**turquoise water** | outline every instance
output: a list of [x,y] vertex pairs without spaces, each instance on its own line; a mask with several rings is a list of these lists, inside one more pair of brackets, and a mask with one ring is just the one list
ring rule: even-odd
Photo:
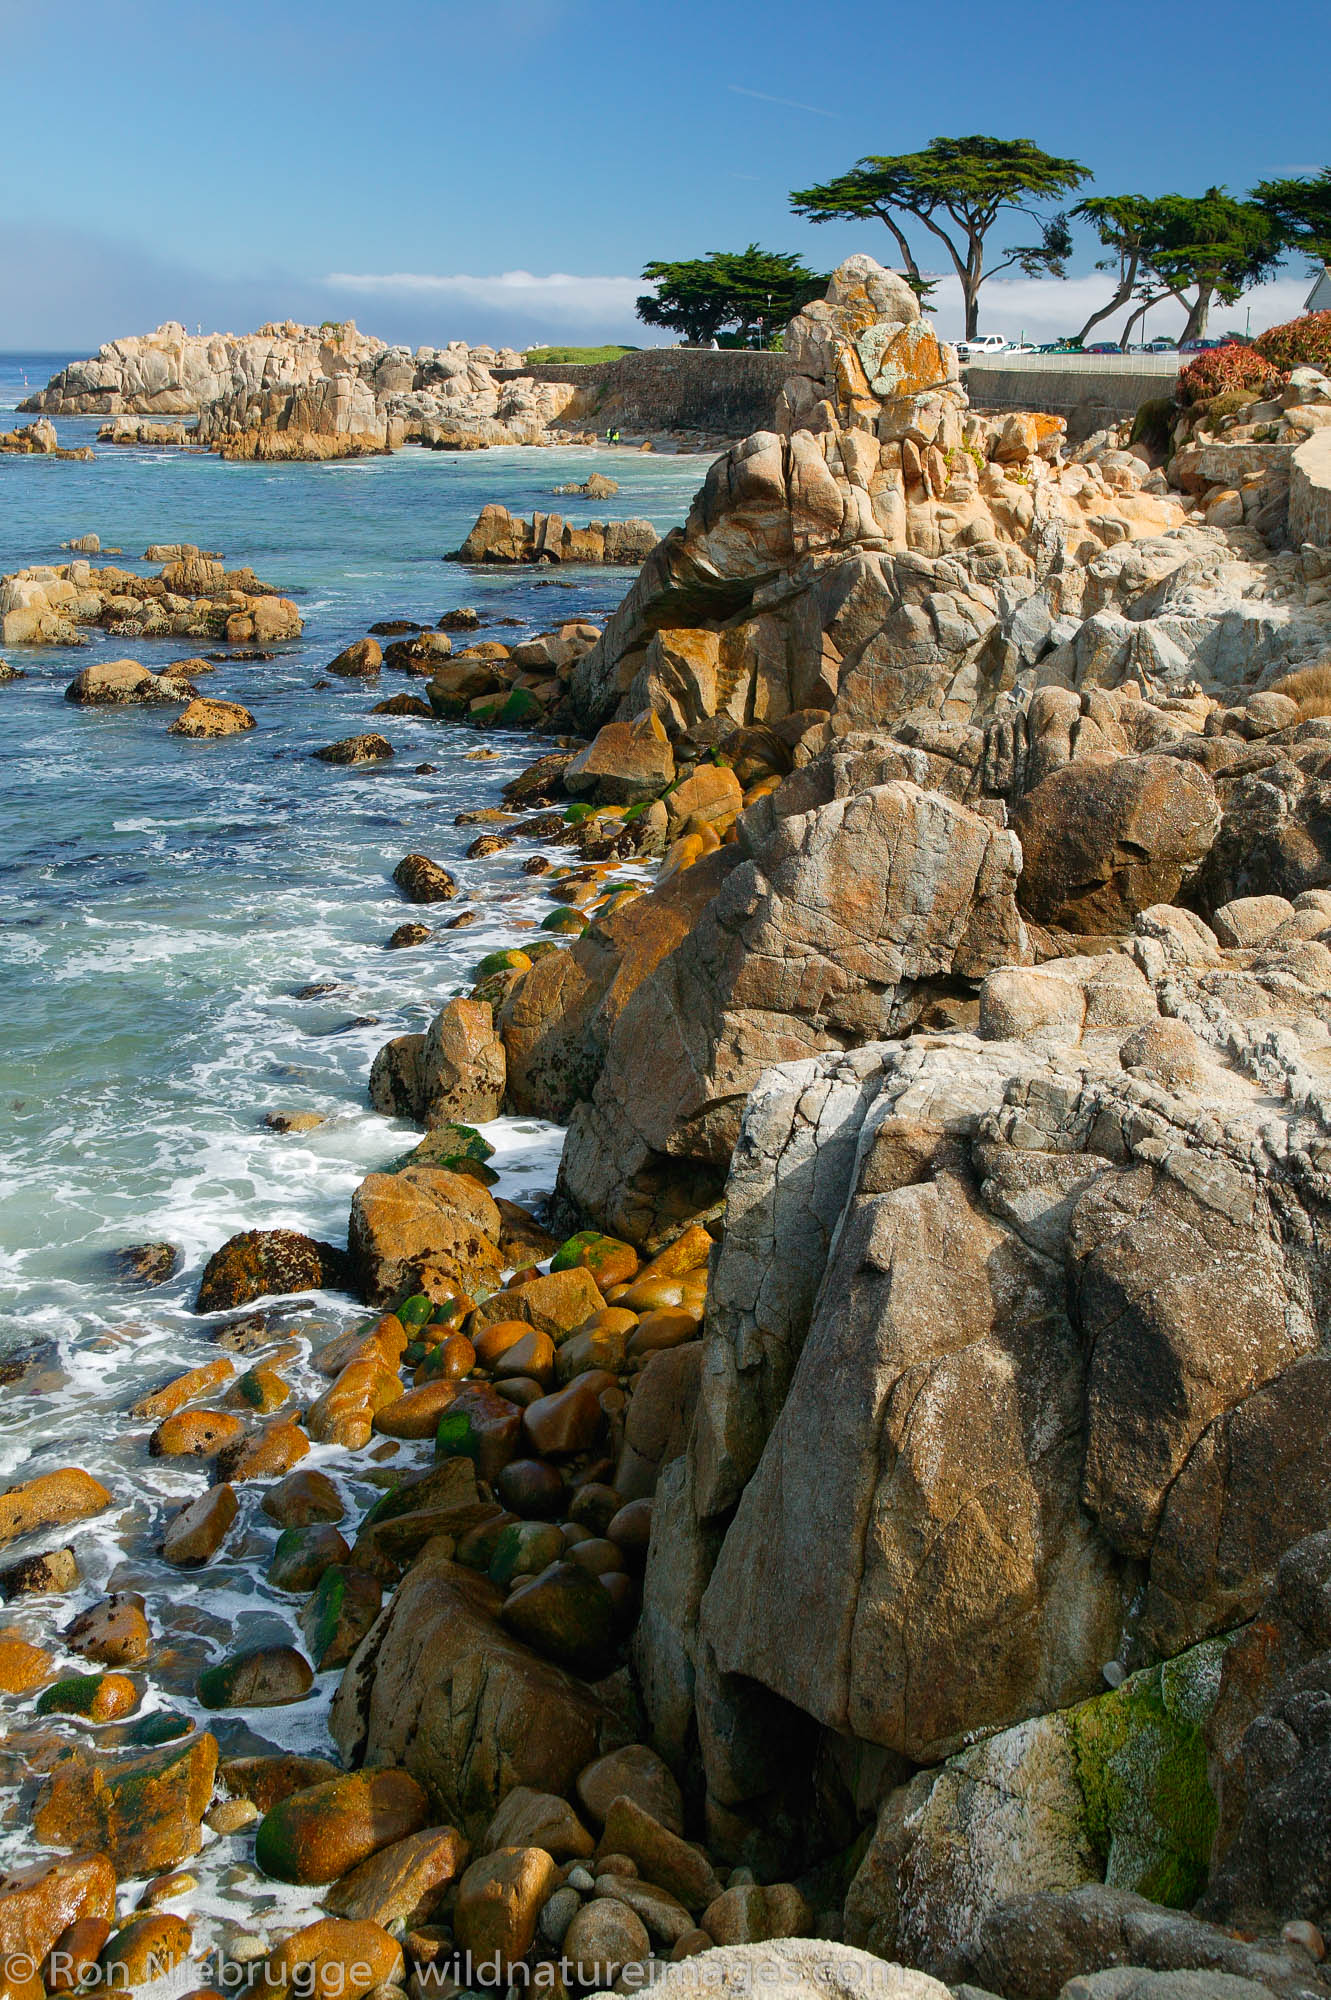
[[[398,615],[433,623],[446,608],[472,603],[508,642],[575,616],[603,620],[631,579],[624,571],[476,573],[443,563],[487,500],[592,515],[550,491],[598,466],[621,481],[615,515],[644,514],[663,530],[683,516],[706,462],[633,453],[512,449],[452,456],[410,449],[390,458],[305,466],[230,465],[187,451],[102,450],[92,464],[0,457],[0,572],[62,559],[60,543],[93,530],[133,568],[150,542],[189,540],[252,568],[299,603],[305,635],[268,662],[219,664],[200,691],[245,703],[258,720],[253,733],[212,744],[170,738],[171,710],[82,711],[62,699],[72,674],[95,657],[132,654],[154,668],[201,649],[189,643],[111,640],[97,633],[80,649],[8,649],[25,679],[0,687],[0,1359],[43,1347],[51,1372],[26,1388],[1,1387],[0,1483],[77,1462],[111,1486],[117,1508],[74,1535],[83,1581],[72,1594],[7,1606],[0,1622],[57,1647],[59,1629],[107,1587],[139,1589],[173,1664],[148,1674],[144,1704],[199,1712],[190,1695],[197,1669],[232,1644],[298,1638],[295,1604],[262,1581],[275,1534],[250,1488],[224,1555],[200,1573],[167,1571],[156,1553],[166,1516],[208,1483],[205,1466],[147,1457],[145,1428],[124,1415],[134,1397],[219,1352],[189,1309],[204,1260],[234,1230],[285,1225],[343,1241],[350,1195],[363,1174],[401,1154],[414,1135],[367,1109],[368,1065],[386,1038],[424,1025],[488,948],[513,942],[551,907],[521,865],[531,846],[470,862],[456,812],[497,803],[500,786],[538,753],[539,740],[367,713],[379,698],[421,686],[407,675],[317,686],[324,664],[375,621]],[[385,939],[411,912],[389,880],[396,861],[418,849],[447,864],[478,921],[415,950],[386,952]],[[209,1843],[189,1915],[256,1925],[294,1908],[246,1869],[244,1840]],[[489,1128],[504,1194],[535,1203],[552,1185],[561,1134],[538,1122],[501,1119]],[[331,1675],[295,1707],[210,1718],[225,1744],[324,1748]],[[113,1267],[116,1248],[165,1239],[182,1251],[179,1275],[157,1291],[127,1291]],[[311,760],[314,747],[370,726],[384,729],[398,753],[392,766],[341,771]],[[67,357],[0,358],[0,428],[28,379],[40,382]],[[312,1109],[327,1122],[298,1138],[265,1130],[265,1112]],[[21,1814],[0,1827],[0,1864],[29,1850]],[[313,1452],[363,1505],[367,1493],[338,1452]],[[350,1315],[350,1302],[321,1298],[314,1319],[326,1331]],[[302,1399],[323,1386],[299,1358],[287,1369]],[[61,443],[93,441],[95,421],[60,422]],[[0,1738],[28,1705],[0,1697]]]
[[[475,958],[541,905],[520,867],[527,849],[468,863],[474,831],[452,826],[457,810],[496,802],[500,784],[534,755],[533,741],[401,718],[366,719],[374,701],[417,685],[407,675],[315,687],[320,667],[373,622],[396,614],[431,623],[458,602],[534,631],[574,616],[603,620],[629,580],[623,571],[484,573],[441,563],[488,499],[522,510],[569,507],[550,488],[599,465],[621,480],[616,514],[643,513],[663,529],[682,516],[704,462],[629,453],[514,449],[455,455],[408,450],[389,458],[305,466],[227,465],[199,453],[104,450],[93,464],[0,458],[0,572],[61,557],[60,543],[90,530],[136,559],[151,542],[188,540],[249,565],[299,603],[305,636],[268,663],[218,665],[200,691],[245,703],[259,726],[243,738],[197,745],[168,737],[169,710],[81,711],[61,699],[72,673],[98,655],[123,656],[128,644],[96,634],[79,650],[12,648],[8,656],[29,678],[1,689],[5,750],[0,796],[0,1088],[6,1160],[0,1240],[0,1310],[23,1332],[48,1310],[123,1313],[124,1294],[105,1287],[105,1253],[122,1243],[164,1236],[187,1253],[176,1295],[184,1298],[205,1254],[235,1228],[282,1223],[337,1237],[358,1176],[401,1143],[363,1104],[368,1061],[388,1035],[416,1027],[464,982]],[[453,869],[481,921],[413,953],[384,953],[382,942],[407,913],[389,878],[402,853],[419,847]],[[398,758],[387,770],[337,771],[310,760],[313,747],[368,726],[385,727]],[[274,1108],[315,1109],[331,1122],[306,1140],[276,1139],[259,1122]],[[200,649],[160,640],[127,648],[153,667]],[[62,444],[92,440],[95,421],[60,423]],[[294,989],[331,980],[338,990],[313,1002],[293,999]],[[501,753],[493,763],[464,761],[483,741]],[[490,636],[518,639],[524,630],[496,624]]]

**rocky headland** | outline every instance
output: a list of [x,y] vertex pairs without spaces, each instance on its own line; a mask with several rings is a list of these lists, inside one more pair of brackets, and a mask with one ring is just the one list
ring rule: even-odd
[[[439,450],[480,450],[492,445],[595,445],[611,429],[639,447],[715,453],[742,429],[733,392],[748,363],[769,364],[774,356],[692,353],[683,357],[685,380],[675,379],[682,357],[660,350],[629,357],[643,379],[621,382],[622,367],[528,365],[516,351],[456,342],[411,350],[362,334],[351,321],[315,327],[273,322],[248,335],[188,335],[178,323],[108,343],[93,357],[68,365],[20,407],[43,417],[106,416],[98,441],[117,445],[205,447],[230,460],[315,460],[395,451],[408,442]],[[47,449],[44,445],[0,442],[0,449]],[[738,409],[755,407],[752,388]]]
[[[514,351],[454,344],[414,351],[362,334],[351,321],[315,328],[289,322],[271,323],[248,335],[189,336],[179,323],[167,323],[150,334],[109,342],[94,357],[66,367],[21,407],[48,416],[103,416],[117,420],[103,434],[113,443],[198,444],[231,459],[321,458],[395,449],[411,440],[446,449],[536,441],[577,397],[573,385],[497,379],[494,369],[518,369],[523,358]],[[128,421],[194,416],[191,427]]]
[[[1194,415],[1154,443],[1115,429],[1069,451],[1058,419],[971,411],[955,363],[902,281],[858,256],[789,327],[779,421],[717,460],[684,525],[655,546],[609,624],[454,649],[447,629],[355,644],[329,670],[368,681],[395,664],[420,675],[439,720],[539,727],[542,753],[474,822],[477,854],[523,843],[552,903],[542,929],[478,960],[473,990],[379,1052],[368,1082],[374,1108],[416,1123],[420,1143],[355,1190],[345,1247],[258,1226],[219,1246],[197,1294],[222,1353],[143,1402],[149,1453],[205,1461],[211,1483],[169,1523],[163,1559],[202,1568],[229,1542],[244,1481],[261,1480],[306,1646],[237,1651],[198,1680],[206,1708],[293,1702],[335,1670],[334,1763],[273,1753],[219,1759],[210,1730],[77,1751],[42,1768],[35,1838],[67,1855],[0,1882],[0,1924],[41,1962],[72,1924],[94,1925],[102,1964],[142,1964],[144,1914],[110,1936],[116,1881],[180,1868],[212,1829],[249,1837],[258,1869],[319,1899],[324,1913],[262,1957],[283,1992],[311,1965],[329,1994],[538,1986],[553,1998],[659,1982],[671,1997],[773,1984],[802,1996],[888,1991],[915,2000],[1327,2000],[1331,1901],[1331,815],[1331,485],[1318,377],[1236,439]],[[150,1641],[131,1600],[111,1599],[61,1635],[99,1666],[71,1690],[36,1648],[0,1634],[0,1668],[46,1712],[129,1713]],[[58,1593],[78,1567],[71,1529],[111,1500],[75,1468],[0,1493],[0,1536],[39,1536],[0,1588]],[[494,1199],[483,1125],[503,1109],[567,1126],[555,1202],[541,1215]],[[318,1287],[353,1292],[369,1316],[310,1352],[266,1300]],[[360,1519],[307,1456],[313,1442],[388,1474]],[[393,880],[429,916],[467,894],[427,852],[406,854]]]

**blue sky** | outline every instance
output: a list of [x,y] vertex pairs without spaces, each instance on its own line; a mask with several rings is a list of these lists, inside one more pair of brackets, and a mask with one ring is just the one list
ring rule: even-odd
[[[1298,0],[1264,16],[1250,4],[1050,4],[1050,0],[819,5],[808,0],[398,0],[376,8],[343,0],[62,0],[0,0],[7,87],[0,137],[0,346],[84,349],[170,317],[239,331],[269,317],[347,317],[389,338],[419,341],[650,338],[631,314],[643,262],[758,241],[827,266],[856,248],[893,258],[881,225],[812,227],[789,215],[786,191],[838,172],[866,152],[909,150],[941,132],[1028,136],[1091,167],[1098,192],[1245,189],[1261,176],[1318,169],[1331,155],[1324,88],[1331,65],[1331,8]],[[1079,320],[1101,286],[1089,240],[1078,248],[1072,287],[997,287],[981,324],[1047,335]],[[1294,310],[1308,286],[1299,267],[1254,303],[1254,325]],[[943,288],[938,318],[955,334],[956,302]]]

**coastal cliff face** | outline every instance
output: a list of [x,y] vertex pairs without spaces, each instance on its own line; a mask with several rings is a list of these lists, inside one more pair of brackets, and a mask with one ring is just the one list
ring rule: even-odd
[[89,360],[72,363],[22,407],[51,416],[198,416],[192,441],[218,449],[224,457],[332,456],[340,451],[391,449],[412,437],[427,442],[515,442],[537,433],[574,399],[575,389],[566,385],[495,379],[491,369],[520,367],[518,353],[457,343],[412,351],[363,334],[350,321],[316,328],[291,322],[271,323],[248,335],[189,336],[179,323],[167,323],[151,334],[110,342]]
[[666,846],[660,886],[593,921],[573,947],[492,982],[512,1107],[567,1119],[559,1214],[652,1249],[699,1212],[715,1236],[693,1414],[661,1465],[635,1663],[654,1745],[701,1795],[711,1851],[772,1875],[875,1824],[844,1907],[846,1938],[936,1974],[1051,2000],[1067,1977],[1113,1965],[1213,1965],[1299,1991],[1298,1965],[1225,1942],[1210,1916],[1261,1928],[1326,1914],[1327,1879],[1274,1858],[1279,1813],[1307,1825],[1325,1775],[1302,1736],[1272,1774],[1252,1747],[1299,1685],[1326,1687],[1323,1612],[1253,1664],[1299,1579],[1327,1577],[1331,1148],[1331,843],[1326,828],[1327,552],[1289,547],[1279,485],[1253,476],[1230,528],[1109,434],[1068,456],[1056,421],[977,418],[907,288],[858,258],[792,327],[780,429],[748,439],[715,464],[684,528],[660,543],[599,642],[571,668],[564,717],[597,735],[559,780],[570,795],[639,800],[636,839]]
[[[544,754],[458,822],[477,861],[508,847],[554,906],[487,934],[472,987],[374,1056],[369,1102],[422,1136],[354,1189],[345,1244],[246,1226],[207,1259],[192,1305],[221,1351],[135,1404],[152,1458],[208,1460],[211,1484],[165,1523],[166,1564],[244,1558],[256,1521],[235,1488],[265,1481],[273,1586],[305,1597],[294,1646],[234,1647],[190,1683],[207,1709],[305,1701],[315,1674],[340,1674],[328,1724],[345,1769],[295,1756],[228,1757],[210,1805],[219,1741],[190,1726],[60,1758],[27,1736],[37,1840],[75,1855],[0,1884],[0,1935],[43,1942],[135,1880],[254,1825],[254,1864],[330,1913],[270,1949],[263,1977],[286,1993],[311,1963],[325,1992],[428,1994],[537,1987],[558,1999],[656,1983],[683,1999],[768,1985],[795,2000],[987,2000],[1331,2000],[1331,1453],[1331,580],[1315,454],[1223,461],[1230,488],[1182,452],[1185,492],[1118,428],[1070,452],[1057,419],[970,411],[950,351],[894,275],[854,257],[791,327],[776,425],[731,448],[604,629],[574,621],[509,647],[460,606],[432,629],[384,619],[327,663],[342,700],[384,670],[420,676],[371,715],[541,731]],[[78,561],[0,580],[20,644],[97,623],[147,639],[199,628],[254,642],[290,631],[297,607],[217,556],[179,544],[148,579]],[[336,341],[303,383],[239,384],[224,436],[279,452],[284,414],[362,422],[397,395],[388,366]],[[78,706],[176,706],[175,734],[240,734],[255,718],[199,699],[182,660],[162,672],[96,660],[66,690]],[[556,1193],[539,1215],[504,1198],[483,1126],[500,1112],[567,1125]],[[112,1492],[69,1466],[0,1492],[0,1541],[109,1513]],[[145,1600],[125,1590],[82,1613],[59,1638],[109,1665],[149,1658]],[[414,917],[484,902],[434,854],[407,852],[391,874]],[[274,1299],[341,1288],[372,1309],[309,1353]],[[486,509],[472,553],[566,546],[552,516],[525,525]],[[68,1590],[73,1544],[6,1563],[0,1595]],[[138,1694],[124,1675],[41,1696],[109,1720]],[[386,766],[394,746],[375,729],[313,750],[323,766]],[[56,1661],[0,1632],[0,1669],[34,1687]],[[414,950],[431,929],[407,922],[386,942]]]

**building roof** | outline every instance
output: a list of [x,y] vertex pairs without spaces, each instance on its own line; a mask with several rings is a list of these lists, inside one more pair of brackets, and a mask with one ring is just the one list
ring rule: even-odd
[[1331,310],[1331,265],[1323,268],[1305,302],[1304,312]]

